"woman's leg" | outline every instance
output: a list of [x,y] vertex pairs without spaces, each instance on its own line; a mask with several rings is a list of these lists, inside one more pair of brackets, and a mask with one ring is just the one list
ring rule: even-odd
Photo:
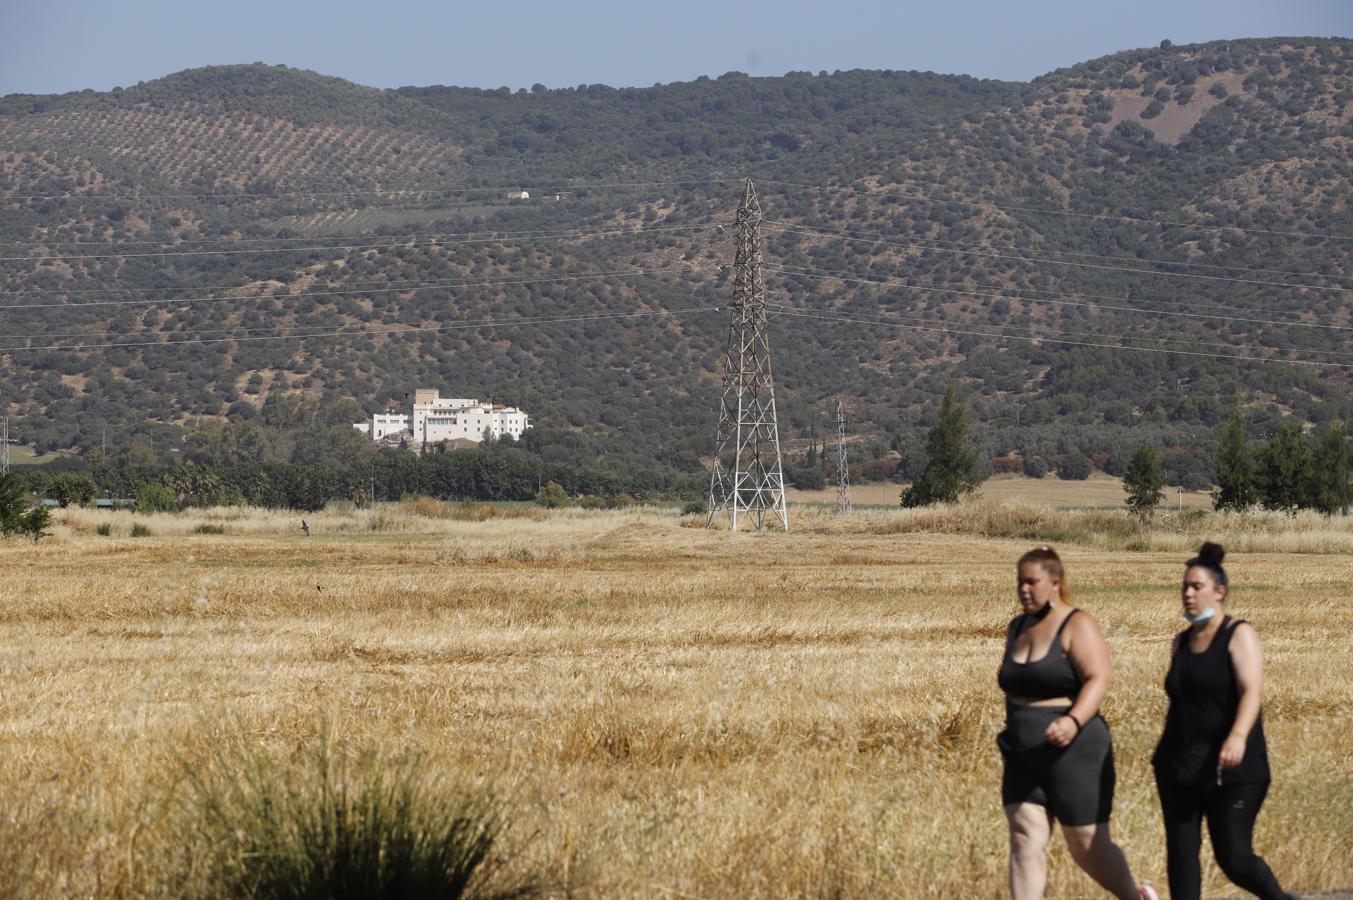
[[1009,877],[1010,890],[1014,900],[1039,900],[1043,897],[1047,879],[1046,851],[1051,835],[1051,821],[1046,807],[1032,803],[1018,803],[1005,806],[1010,836]]
[[1209,832],[1218,864],[1227,878],[1239,887],[1254,894],[1263,900],[1285,900],[1289,896],[1284,893],[1267,863],[1253,852],[1252,843],[1254,823],[1267,791],[1268,782],[1254,784],[1230,785],[1220,789],[1208,799],[1206,813]]
[[1199,860],[1201,845],[1201,825],[1203,805],[1200,797],[1177,784],[1169,773],[1156,771],[1156,779],[1164,820],[1166,843],[1168,880],[1171,900],[1199,900],[1201,893],[1201,868]]
[[1139,895],[1128,864],[1120,848],[1111,840],[1109,822],[1082,826],[1063,826],[1063,831],[1070,852],[1075,862],[1103,888],[1121,900],[1137,900]]

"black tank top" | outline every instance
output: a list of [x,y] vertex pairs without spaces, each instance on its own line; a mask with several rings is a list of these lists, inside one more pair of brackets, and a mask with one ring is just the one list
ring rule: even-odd
[[[1229,653],[1229,644],[1236,628],[1244,620],[1232,621],[1227,617],[1205,651],[1197,653],[1190,650],[1187,631],[1180,637],[1165,680],[1165,689],[1170,701],[1164,732],[1153,759],[1156,766],[1168,766],[1171,760],[1183,747],[1197,743],[1207,743],[1213,756],[1218,754],[1234,723],[1240,697],[1240,688]],[[1223,784],[1241,784],[1269,781],[1270,775],[1261,712],[1248,736],[1245,754],[1238,767],[1223,772]]]
[[1029,627],[1031,617],[1025,614],[1012,621],[1003,661],[998,674],[998,684],[1008,696],[1039,700],[1061,697],[1076,698],[1083,681],[1063,652],[1061,638],[1065,625],[1078,611],[1073,609],[1058,626],[1047,652],[1039,659],[1021,663],[1013,659],[1014,646],[1019,636]]

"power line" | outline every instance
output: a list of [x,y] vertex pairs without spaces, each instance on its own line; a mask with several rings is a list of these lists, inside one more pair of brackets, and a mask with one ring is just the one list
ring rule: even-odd
[[[1060,336],[1097,338],[1104,337],[1113,338],[1121,341],[1125,340],[1158,343],[1168,343],[1254,351],[1265,350],[1280,352],[1300,353],[1330,356],[1353,357],[1353,352],[1332,350],[1296,348],[1272,348],[1239,344],[1202,342],[1195,339],[1185,339],[1144,336],[1108,335],[1098,332],[1086,332],[1044,329],[1041,333]],[[921,316],[914,316],[901,315],[902,319],[929,324],[934,321]],[[855,313],[851,314],[883,318],[890,322],[894,320],[872,313]],[[999,329],[1007,326],[978,324],[972,327]],[[998,330],[994,335],[1000,335],[1006,333]]]
[[704,271],[700,266],[679,266],[656,269],[641,269],[569,275],[543,276],[527,276],[466,280],[456,280],[383,282],[379,281],[366,283],[390,285],[383,288],[361,288],[349,290],[315,291],[285,294],[263,294],[242,296],[228,295],[145,300],[88,301],[76,303],[47,303],[0,305],[0,310],[22,310],[26,309],[67,310],[109,306],[172,306],[203,302],[217,302],[285,300],[315,297],[393,293],[411,293],[427,289],[446,287],[468,287],[563,282],[657,274]]
[[794,317],[935,332],[955,334],[1003,340],[1013,340],[1036,344],[1047,343],[1135,352],[1143,352],[1244,361],[1339,368],[1353,368],[1353,363],[1346,363],[1304,360],[1287,360],[1265,357],[1146,347],[1135,347],[1122,345],[1068,340],[1041,336],[983,332],[935,325],[919,325],[887,321],[878,321],[863,319],[856,316],[839,315],[779,305],[777,313]]
[[[1030,252],[1045,253],[1091,259],[1178,267],[1212,269],[1237,272],[1282,275],[1301,278],[1316,278],[1353,280],[1353,275],[1343,275],[1313,272],[1301,272],[1286,270],[1204,263],[1192,261],[1178,261],[1149,258],[1121,256],[1046,248],[1041,248]],[[1026,248],[1015,245],[958,241],[935,238],[916,238],[920,242],[965,247],[977,247],[1024,252]]]
[[115,202],[149,200],[199,200],[274,199],[286,197],[342,197],[365,196],[492,193],[524,190],[528,192],[535,191],[545,194],[586,190],[665,186],[686,186],[740,182],[745,179],[739,177],[686,180],[666,180],[619,182],[599,182],[547,185],[522,184],[496,187],[451,187],[374,189],[347,191],[297,191],[256,193],[236,192],[194,194],[140,194],[124,195],[90,194],[33,195],[0,197],[0,202],[27,202],[57,200],[98,200]]
[[[201,238],[181,238],[172,241],[164,240],[158,241],[130,239],[115,241],[52,241],[37,239],[26,242],[0,242],[14,246],[50,246],[59,245],[92,247],[140,245],[178,247],[183,244],[210,244],[281,243],[289,241],[339,241],[350,240],[361,235],[302,235],[287,237],[273,235],[262,237]],[[571,236],[576,234],[607,230],[599,228],[577,228],[555,229],[542,228],[516,232],[493,229],[457,232],[421,232],[397,234],[375,234],[370,237],[391,241],[400,240],[465,237],[486,237],[497,238]],[[651,231],[697,228],[700,224],[672,225],[640,226]]]
[[566,316],[520,317],[513,319],[449,323],[429,326],[403,325],[374,329],[346,329],[310,334],[262,335],[237,338],[194,338],[147,342],[113,342],[97,344],[61,344],[0,349],[0,355],[37,351],[66,350],[84,351],[124,347],[161,347],[216,343],[238,343],[258,341],[299,340],[334,337],[355,337],[375,335],[396,335],[450,331],[477,328],[502,328],[619,319],[664,316],[703,312],[718,312],[718,305],[622,313],[606,313]]
[[766,183],[775,184],[809,190],[824,191],[891,197],[925,202],[1060,216],[1151,225],[1155,227],[1177,227],[1224,231],[1229,231],[1276,236],[1307,238],[1337,241],[1353,241],[1353,236],[1335,235],[1312,232],[1294,232],[1249,228],[1231,225],[1218,225],[1136,217],[1086,213],[974,201],[965,201],[932,197],[880,189],[824,186],[766,179]]
[[[148,335],[170,334],[174,332],[130,332],[118,331],[102,333],[75,331],[73,332],[44,332],[29,334],[8,334],[0,335],[0,340],[11,339],[33,339],[63,337],[113,337],[121,335]],[[574,276],[570,278],[541,278],[540,282],[547,282],[605,278],[610,277],[635,276],[666,273],[673,270],[639,270],[626,273],[609,273],[586,276]],[[254,331],[277,330],[286,328],[319,327],[327,328],[333,326],[277,326],[277,328],[255,328],[242,325],[229,328],[208,330],[192,328],[186,330],[193,334],[223,333],[239,331]],[[234,298],[237,299],[276,299],[271,297],[265,296],[254,298]],[[406,291],[413,291],[419,288],[406,288],[397,290]],[[512,283],[530,283],[528,282],[508,282]],[[373,293],[367,291],[355,293]],[[695,267],[684,267],[691,270]]]
[[[888,276],[858,275],[850,272],[851,277],[885,279],[889,284],[926,290],[931,286],[939,288],[954,288],[956,293],[966,293],[974,296],[1043,302],[1036,298],[1023,297],[1024,294],[1036,294],[1054,297],[1079,297],[1087,300],[1117,303],[1132,301],[1151,304],[1169,304],[1176,307],[1214,311],[1228,311],[1246,313],[1279,312],[1266,307],[1234,306],[1208,302],[1206,303],[1099,294],[1076,291],[1056,291],[1045,289],[983,285],[974,286],[953,282],[899,280]],[[794,268],[796,274],[814,274],[833,277],[848,274],[809,267],[770,267],[787,271]],[[1275,321],[1274,324],[1295,325],[1310,327],[1339,328],[1343,326],[1302,322]],[[1124,306],[1123,309],[1168,314],[1168,310]],[[1001,293],[982,293],[983,290]]]
[[590,229],[571,232],[521,233],[504,237],[490,237],[455,240],[412,241],[396,237],[385,238],[381,243],[298,247],[262,248],[235,250],[196,250],[105,254],[45,255],[0,257],[0,262],[161,258],[192,256],[311,252],[318,251],[388,250],[424,246],[438,246],[489,243],[506,243],[579,237],[597,237],[670,231],[693,230],[720,227],[721,222],[681,225],[649,226],[621,229]]
[[[179,237],[173,240],[154,240],[131,238],[116,240],[58,240],[35,236],[26,241],[0,241],[0,244],[12,246],[81,246],[96,247],[134,245],[165,246],[177,246],[181,244],[217,244],[325,240],[345,240],[358,235],[336,235],[331,236],[317,235],[300,235],[293,237],[284,237],[277,235],[254,237],[207,238]],[[396,238],[433,237],[439,233],[391,233],[387,234],[373,234],[372,236],[392,239]],[[291,230],[289,226],[281,224],[282,219],[273,219],[279,230]],[[459,207],[441,207],[424,211],[433,212],[449,211]],[[494,234],[498,232],[484,231],[480,232],[466,232],[466,234]],[[296,228],[317,227],[297,223]],[[221,226],[228,230],[229,226]]]
[[[915,285],[900,280],[875,276],[850,276],[839,273],[779,266],[768,266],[767,270],[787,275],[880,286],[896,286],[922,292],[951,294],[979,298],[1012,300],[1021,302],[1080,307],[1141,314],[1260,324],[1346,331],[1353,331],[1353,326],[1240,317],[1232,315],[1210,314],[1114,305],[1092,302],[1080,302],[1022,296],[1018,293],[992,293],[962,288],[952,288]],[[1034,292],[1051,293],[1061,296],[1096,296],[1062,292]],[[1172,301],[1146,300],[1152,303],[1167,303]],[[1230,307],[1220,307],[1224,309],[1237,309]]]
[[1353,287],[1305,285],[1192,273],[1170,272],[1086,263],[1063,260],[995,253],[969,249],[961,249],[937,246],[922,243],[893,241],[851,229],[840,230],[778,222],[768,222],[766,227],[787,232],[807,233],[812,235],[837,237],[844,240],[961,255],[965,255],[1102,270],[1151,275],[1160,277],[1183,278],[1246,284],[1302,290],[1353,293]]

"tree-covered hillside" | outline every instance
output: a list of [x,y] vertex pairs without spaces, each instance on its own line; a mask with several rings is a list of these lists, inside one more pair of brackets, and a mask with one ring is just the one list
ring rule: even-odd
[[[919,462],[921,437],[950,381],[972,409],[989,456],[1089,457],[1113,471],[1141,441],[1163,444],[1172,475],[1207,481],[1214,430],[1239,403],[1257,432],[1274,432],[1284,418],[1315,422],[1349,418],[1353,153],[1353,41],[1277,38],[1127,52],[1016,84],[912,72],[795,73],[779,78],[724,77],[640,89],[482,90],[428,86],[381,91],[282,67],[256,65],[197,69],[113,92],[0,98],[0,405],[36,448],[161,454],[188,449],[206,421],[268,425],[268,454],[285,463],[307,458],[280,425],[312,431],[387,407],[421,385],[521,404],[550,438],[538,452],[689,476],[711,448],[732,254],[731,219],[744,177],[754,178],[761,198],[778,395],[788,447],[818,436],[827,400],[844,395],[868,457],[899,450],[905,472]],[[296,393],[311,422],[268,423],[267,401]]]

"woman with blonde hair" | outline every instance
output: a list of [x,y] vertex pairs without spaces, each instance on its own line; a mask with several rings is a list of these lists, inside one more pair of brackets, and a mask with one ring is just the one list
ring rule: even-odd
[[1115,783],[1111,737],[1098,711],[1111,681],[1108,647],[1094,618],[1071,605],[1063,563],[1055,550],[1045,546],[1026,552],[1017,562],[1017,591],[1023,613],[1010,622],[998,682],[1006,696],[1006,729],[997,738],[1004,760],[1002,798],[1010,833],[1009,882],[1014,900],[1042,898],[1047,883],[1046,849],[1051,838],[1053,820],[1060,822],[1069,851],[1078,865],[1108,892],[1121,900],[1159,899],[1150,885],[1137,886],[1121,849],[1111,840],[1109,826]]
[[1284,892],[1266,862],[1252,849],[1253,826],[1271,781],[1262,721],[1263,655],[1257,632],[1251,624],[1226,615],[1223,608],[1229,593],[1229,579],[1222,565],[1225,553],[1220,545],[1208,542],[1187,562],[1181,592],[1183,616],[1190,626],[1175,637],[1165,688],[1170,701],[1164,732],[1152,760],[1165,822],[1169,887],[1173,900],[1197,900],[1201,892],[1201,819],[1206,818],[1217,863],[1230,881],[1264,900],[1289,900],[1293,895]]

